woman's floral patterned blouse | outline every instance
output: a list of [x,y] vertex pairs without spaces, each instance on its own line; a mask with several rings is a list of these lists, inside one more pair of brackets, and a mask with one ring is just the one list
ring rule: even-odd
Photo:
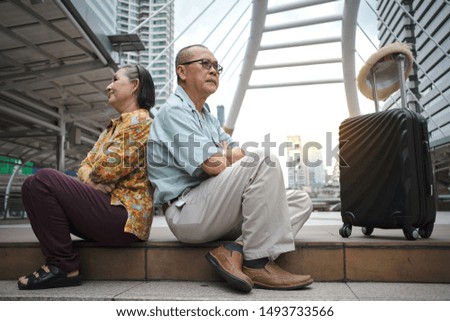
[[146,146],[152,121],[147,110],[140,109],[129,113],[124,113],[118,118],[113,120],[102,133],[92,149],[82,162],[77,174],[81,181],[86,182],[89,178],[95,183],[116,183],[115,188],[111,193],[111,205],[123,205],[128,213],[128,218],[123,231],[136,235],[141,240],[148,239],[153,218],[152,187],[147,177]]

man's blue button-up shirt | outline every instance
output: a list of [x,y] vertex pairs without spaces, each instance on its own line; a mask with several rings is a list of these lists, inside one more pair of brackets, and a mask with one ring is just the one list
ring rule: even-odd
[[154,205],[159,206],[177,197],[185,190],[196,186],[209,177],[200,167],[203,162],[213,155],[221,151],[221,142],[227,141],[231,148],[234,144],[230,136],[221,128],[219,121],[209,112],[209,107],[205,104],[201,113],[197,111],[194,104],[180,85],[157,113],[151,128],[147,148],[148,176],[154,188]]

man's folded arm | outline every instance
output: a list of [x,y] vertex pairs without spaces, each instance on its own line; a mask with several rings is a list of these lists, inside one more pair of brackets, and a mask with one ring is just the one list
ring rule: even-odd
[[210,176],[215,176],[219,174],[228,167],[229,163],[226,156],[222,153],[216,153],[207,159],[201,164],[201,168]]

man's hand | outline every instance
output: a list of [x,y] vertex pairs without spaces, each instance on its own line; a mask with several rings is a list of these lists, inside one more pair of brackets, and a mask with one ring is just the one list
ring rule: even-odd
[[211,176],[215,176],[219,174],[224,170],[225,170],[228,165],[228,161],[226,157],[221,153],[218,153],[213,155],[202,163],[201,167],[207,174]]
[[233,164],[234,163],[240,159],[245,156],[245,155],[241,148],[237,147],[231,148],[230,149],[228,143],[225,141],[224,140],[221,144],[222,146],[224,151],[224,155],[227,159],[229,164]]
[[201,167],[207,174],[211,176],[215,176],[221,173],[227,167],[240,159],[245,156],[244,152],[238,147],[233,148],[229,148],[227,141],[222,141],[221,144],[222,149],[222,153],[218,153],[213,155],[204,162]]
[[115,183],[94,183],[89,177],[88,180],[87,179],[86,184],[101,192],[105,194],[109,194],[113,191],[115,187]]

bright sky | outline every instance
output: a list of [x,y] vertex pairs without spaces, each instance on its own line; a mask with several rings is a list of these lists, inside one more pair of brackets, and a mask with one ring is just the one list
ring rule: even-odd
[[[331,132],[333,149],[338,143],[338,126],[348,115],[344,86],[341,82],[337,84],[247,90],[234,131],[233,138],[241,143],[250,142],[262,143],[267,135],[279,146],[290,135],[301,135],[303,144],[314,141],[322,144],[324,161],[326,160],[326,133]],[[202,43],[209,47],[225,70],[221,77],[220,89],[207,100],[215,113],[215,105],[225,105],[225,116],[229,112],[238,81],[249,32],[251,12],[251,0],[196,0],[194,5],[192,0],[175,0],[175,37],[179,36],[194,19],[212,2],[211,7],[175,42],[175,52],[185,46],[196,43]],[[341,64],[330,64],[323,66],[296,67],[267,71],[254,71],[249,84],[278,83],[316,79],[342,78]],[[311,49],[301,48],[263,51],[258,54],[256,65],[270,63],[341,57],[340,43],[328,45],[321,45]],[[340,36],[341,29],[340,23],[336,22],[319,27],[306,27],[267,33],[263,34],[262,45],[297,41],[299,37],[306,38]],[[274,25],[285,22],[311,18],[318,14],[311,8],[266,16],[266,25]],[[376,46],[376,17],[362,0],[359,13],[359,22],[374,40]],[[376,50],[360,31],[357,35],[357,50],[365,60]],[[343,0],[319,6],[319,10],[330,14],[342,12]],[[374,112],[374,103],[360,95],[359,100],[361,113]],[[294,1],[291,0],[269,0],[269,8]],[[236,2],[236,6],[206,41],[207,37]],[[358,72],[363,63],[357,56],[356,61],[356,71]],[[272,151],[281,157],[279,150],[274,147]],[[227,38],[226,35],[237,21],[238,22]],[[325,166],[330,170],[332,166]],[[238,19],[244,11],[244,15]]]

